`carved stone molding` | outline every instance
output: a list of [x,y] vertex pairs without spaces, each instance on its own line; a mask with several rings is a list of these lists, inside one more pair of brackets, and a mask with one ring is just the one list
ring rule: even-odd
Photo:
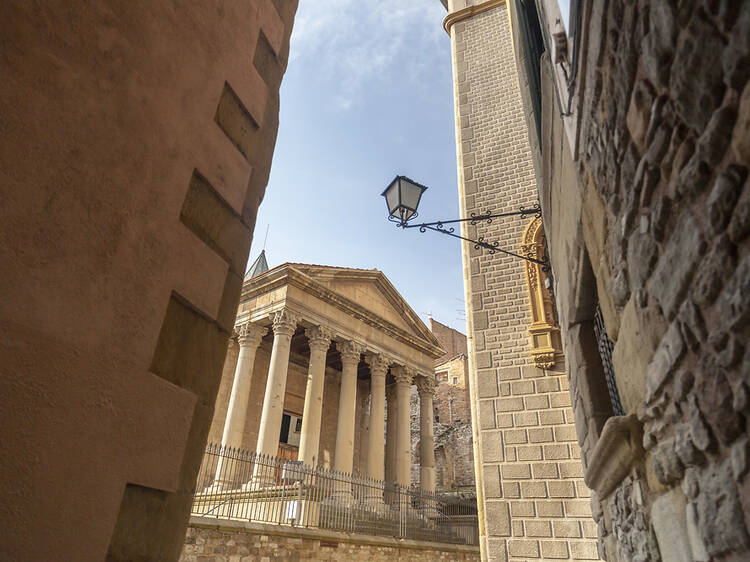
[[[530,317],[529,334],[531,349],[530,355],[535,365],[542,369],[551,369],[560,358],[562,346],[559,329],[556,325],[553,310],[553,303],[549,292],[544,283],[544,275],[539,264],[527,261],[525,265],[527,286],[529,298],[529,313]],[[544,254],[544,236],[542,219],[536,216],[525,229],[520,247],[521,255],[541,260]]]
[[330,346],[331,340],[333,335],[331,330],[326,327],[320,326],[305,329],[305,335],[307,336],[310,349],[313,350],[327,351]]
[[420,397],[426,396],[428,395],[434,397],[436,389],[436,383],[435,379],[434,375],[423,375],[416,378],[415,381]]
[[594,448],[584,477],[584,481],[590,489],[595,490],[601,499],[606,498],[627,475],[635,463],[644,456],[642,425],[634,414],[626,416],[614,416],[608,419]]
[[246,322],[239,325],[235,326],[235,330],[240,347],[258,347],[262,339],[268,332],[268,328],[260,325],[249,322]]
[[280,335],[291,336],[293,335],[300,320],[300,315],[297,313],[287,308],[284,308],[273,314],[273,330],[275,335]]
[[338,342],[336,344],[336,349],[341,353],[342,362],[348,362],[352,361],[358,363],[362,354],[365,350],[365,346],[357,342],[349,340],[350,341]]
[[371,377],[385,377],[387,373],[388,368],[392,361],[382,354],[369,353],[364,357],[370,368]]

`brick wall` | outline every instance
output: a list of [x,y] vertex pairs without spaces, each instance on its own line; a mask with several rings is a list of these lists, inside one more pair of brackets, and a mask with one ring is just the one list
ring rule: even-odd
[[[583,483],[567,378],[563,367],[544,371],[532,365],[528,330],[530,315],[525,263],[517,258],[467,246],[463,249],[471,362],[477,446],[476,456],[483,554],[490,560],[545,558],[598,559],[595,524],[591,518],[588,489]],[[452,25],[460,202],[463,215],[484,212],[504,213],[534,204],[537,199],[536,181],[520,94],[507,8],[502,2],[479,3],[493,6]],[[499,247],[518,252],[524,229],[532,219],[516,217],[464,227],[465,236],[499,242]]]

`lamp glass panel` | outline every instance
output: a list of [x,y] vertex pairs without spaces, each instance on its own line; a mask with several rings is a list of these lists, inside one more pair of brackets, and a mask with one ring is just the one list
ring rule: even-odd
[[389,215],[396,215],[399,205],[399,181],[397,178],[386,190],[384,194],[387,204]]
[[415,184],[404,178],[401,178],[401,205],[413,211],[416,211],[420,201],[423,192],[425,188]]

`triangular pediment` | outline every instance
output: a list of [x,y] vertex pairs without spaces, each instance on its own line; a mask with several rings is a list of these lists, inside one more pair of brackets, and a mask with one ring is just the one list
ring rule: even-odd
[[316,281],[327,289],[355,302],[372,313],[403,330],[433,345],[440,345],[427,327],[394,287],[381,271],[300,264],[289,265]]

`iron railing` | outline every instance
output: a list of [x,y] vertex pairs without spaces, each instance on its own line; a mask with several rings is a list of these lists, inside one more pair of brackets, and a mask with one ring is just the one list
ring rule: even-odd
[[408,488],[346,473],[305,466],[298,461],[257,454],[244,450],[209,443],[199,472],[191,515],[221,519],[253,521],[260,523],[361,533],[371,535],[460,544],[479,544],[476,517],[456,516],[451,518],[445,514],[445,503],[435,494],[416,488]]
[[599,303],[598,300],[595,307],[594,324],[594,330],[599,353],[602,363],[611,404],[615,416],[624,416],[625,414],[619,394],[615,376],[612,358],[613,342],[609,339]]

